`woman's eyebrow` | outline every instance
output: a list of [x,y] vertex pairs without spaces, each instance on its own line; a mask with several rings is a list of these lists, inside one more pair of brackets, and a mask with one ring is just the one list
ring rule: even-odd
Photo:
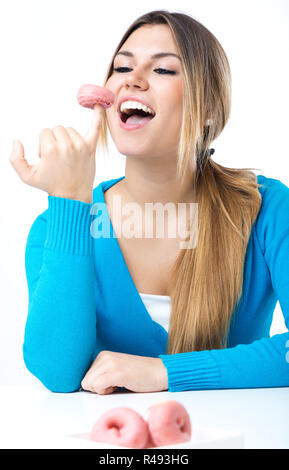
[[[157,53],[151,56],[152,59],[165,57],[168,56],[172,56],[177,58],[180,60],[181,60],[179,56],[176,54],[168,52],[159,52],[161,53]],[[123,55],[125,56],[134,57],[134,55],[132,52],[123,50],[124,51],[119,51],[115,56],[115,57],[118,55]]]

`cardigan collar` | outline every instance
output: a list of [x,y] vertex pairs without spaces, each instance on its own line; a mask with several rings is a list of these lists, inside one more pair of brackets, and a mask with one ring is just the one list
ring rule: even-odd
[[[93,212],[96,216],[100,207],[101,211],[101,220],[104,236],[95,239],[94,248],[95,263],[97,280],[97,287],[101,296],[101,313],[98,319],[103,328],[107,327],[107,333],[111,339],[113,335],[119,351],[123,349],[128,353],[145,355],[150,356],[156,356],[161,353],[165,353],[168,333],[161,325],[152,319],[138,291],[128,268],[112,225],[103,194],[109,188],[124,178],[125,176],[102,182],[93,190]],[[117,325],[126,333],[122,342]],[[94,219],[97,228],[100,224],[100,220]],[[141,351],[134,346],[141,342]],[[111,328],[112,324],[116,328]]]

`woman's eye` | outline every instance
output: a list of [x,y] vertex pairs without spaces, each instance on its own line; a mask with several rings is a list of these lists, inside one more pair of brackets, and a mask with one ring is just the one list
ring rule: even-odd
[[157,70],[162,71],[161,74],[174,74],[177,72],[161,68],[157,69],[154,70],[157,71]]
[[[157,68],[159,69],[155,69],[155,71],[161,71],[160,74],[176,74],[176,72],[174,71],[169,70],[161,68]],[[127,67],[119,67],[117,68],[113,68],[113,72],[114,71],[122,73],[125,73],[124,70],[133,70]]]
[[114,71],[118,72],[123,73],[124,68],[125,69],[128,70],[132,70],[126,67],[119,67],[117,68],[113,68],[113,72]]

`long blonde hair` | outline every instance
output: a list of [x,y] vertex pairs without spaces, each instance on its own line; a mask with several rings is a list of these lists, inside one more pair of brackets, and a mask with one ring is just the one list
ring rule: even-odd
[[[213,140],[217,138],[225,126],[229,118],[231,106],[231,73],[229,63],[223,48],[214,35],[194,18],[183,13],[156,10],[143,15],[134,21],[124,35],[116,49],[104,82],[104,87],[113,70],[113,61],[116,54],[133,31],[145,24],[167,24],[171,31],[183,64],[184,81],[183,116],[178,149],[177,176],[181,181],[194,157],[197,164],[195,183],[198,207],[198,239],[196,248],[181,250],[170,271],[169,290],[171,301],[171,312],[166,354],[172,354],[207,349],[218,349],[226,347],[231,317],[242,295],[244,262],[252,226],[259,212],[261,204],[261,196],[258,189],[257,176],[252,172],[253,168],[228,168],[214,162],[209,154],[209,148]],[[97,144],[107,151],[107,122],[104,117]]]

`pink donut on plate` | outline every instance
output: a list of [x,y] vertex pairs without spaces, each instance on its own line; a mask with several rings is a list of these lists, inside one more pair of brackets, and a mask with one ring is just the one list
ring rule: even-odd
[[173,400],[169,400],[150,406],[148,410],[148,423],[151,441],[155,446],[162,446],[180,443],[188,441],[191,439],[191,424],[189,415],[182,404]]
[[141,415],[132,409],[125,407],[118,407],[109,410],[100,416],[99,418],[95,423],[90,434],[90,439],[94,441],[101,442],[110,443],[114,445],[127,447],[130,448],[145,448],[149,440],[149,432],[148,425]]
[[115,99],[115,95],[108,89],[104,87],[98,86],[91,84],[85,84],[80,87],[77,96],[77,98],[80,105],[86,107],[93,109],[96,104],[101,105],[105,110],[113,105]]

